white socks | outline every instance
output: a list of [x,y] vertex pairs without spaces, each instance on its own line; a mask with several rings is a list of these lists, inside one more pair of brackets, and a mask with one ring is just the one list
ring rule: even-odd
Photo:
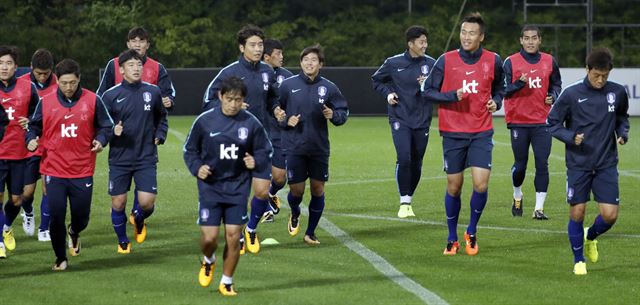
[[521,186],[519,187],[515,187],[514,185],[513,190],[514,190],[513,194],[513,198],[517,200],[518,200],[522,199],[523,195],[522,191]]
[[400,201],[401,205],[403,203],[407,203],[411,204],[412,198],[412,196],[406,195],[402,196],[400,196]]
[[210,257],[204,256],[204,259],[205,263],[210,264],[211,264],[215,263],[216,259],[215,253]]
[[536,192],[536,199],[535,210],[543,210],[544,208],[544,204],[547,194],[546,192]]
[[223,284],[229,285],[233,283],[232,278],[233,277],[229,277],[223,274],[221,278],[221,279],[220,283]]

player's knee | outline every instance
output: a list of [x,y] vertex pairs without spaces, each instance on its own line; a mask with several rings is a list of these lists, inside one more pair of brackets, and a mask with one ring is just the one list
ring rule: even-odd
[[21,196],[12,196],[11,199],[12,204],[15,206],[21,206],[22,203]]
[[285,184],[286,182],[286,178],[284,172],[283,174],[279,174],[273,175],[273,177],[272,179],[274,184],[281,186]]
[[606,211],[608,212],[601,213],[602,218],[607,224],[612,225],[617,221],[618,214],[617,211]]
[[449,185],[448,184],[447,189],[448,194],[452,196],[452,197],[456,197],[460,196],[461,192],[461,187],[456,185]]
[[254,196],[258,198],[258,199],[265,200],[268,198],[269,190],[268,188],[264,187],[261,187],[254,189]]

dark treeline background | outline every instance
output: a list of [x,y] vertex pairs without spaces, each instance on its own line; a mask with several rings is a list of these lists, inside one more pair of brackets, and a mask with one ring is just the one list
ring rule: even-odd
[[[0,16],[2,20],[1,44],[16,45],[20,50],[20,66],[28,66],[31,55],[37,48],[45,47],[53,52],[56,60],[69,57],[77,60],[82,65],[84,85],[95,90],[98,80],[98,70],[125,48],[126,33],[134,25],[143,25],[152,35],[152,44],[149,55],[163,63],[167,68],[224,66],[239,57],[234,35],[243,24],[252,23],[264,28],[268,36],[282,40],[285,44],[285,66],[298,66],[298,53],[305,46],[318,42],[325,46],[328,66],[379,66],[386,57],[399,53],[406,46],[403,35],[404,29],[413,24],[425,25],[430,32],[428,54],[436,58],[443,53],[463,0],[441,1],[412,1],[411,14],[408,13],[408,0],[337,0],[305,1],[227,0],[209,1],[189,0],[167,1],[138,0],[130,1],[100,1],[62,0],[50,1],[26,0],[20,1],[0,0]],[[505,57],[519,49],[518,37],[523,21],[523,1],[487,1],[467,1],[464,12],[479,11],[484,15],[488,26],[484,46]],[[562,67],[583,67],[585,53],[585,30],[581,28],[544,29],[543,50],[554,54]],[[640,28],[628,28],[623,31],[616,29],[599,28],[594,31],[594,46],[608,46],[615,53],[617,66],[640,66]],[[640,12],[640,0],[594,0],[594,23],[637,23]],[[581,8],[557,9],[544,9],[529,10],[529,22],[546,23],[585,23],[585,10]],[[448,50],[459,47],[458,28],[456,28]]]

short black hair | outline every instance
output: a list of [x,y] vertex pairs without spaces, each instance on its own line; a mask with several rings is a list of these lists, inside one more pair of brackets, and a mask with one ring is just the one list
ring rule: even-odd
[[272,39],[268,39],[264,40],[264,46],[263,59],[265,55],[271,55],[275,49],[283,50],[283,45],[280,40]]
[[243,45],[243,47],[246,43],[247,39],[253,36],[259,36],[263,41],[265,37],[264,32],[261,28],[252,24],[250,24],[243,26],[237,33],[237,41],[239,45]]
[[136,59],[142,61],[143,57],[134,50],[132,49],[128,49],[119,54],[118,59],[118,65],[121,66],[127,61],[132,59]]
[[219,91],[221,96],[222,96],[229,92],[238,92],[243,96],[241,97],[246,97],[247,92],[247,88],[243,81],[240,78],[233,76],[227,78],[222,80]]
[[588,70],[594,69],[599,70],[605,70],[610,71],[613,67],[613,56],[609,49],[605,48],[600,48],[593,51],[587,56],[586,61],[587,66]]
[[147,42],[150,42],[149,35],[147,31],[144,27],[140,26],[134,26],[136,27],[131,28],[127,36],[127,41],[132,40],[136,38],[138,38],[142,40],[147,40]]
[[71,59],[64,59],[58,63],[55,68],[55,73],[59,79],[62,75],[70,74],[74,74],[76,77],[80,77],[80,66],[75,60]]
[[428,33],[425,27],[417,25],[413,25],[408,28],[405,32],[406,42],[409,42],[414,40],[417,39],[423,35],[428,38]]
[[485,33],[485,23],[482,16],[479,12],[474,12],[467,14],[463,19],[461,24],[464,23],[476,23],[479,25],[480,29],[480,33],[483,34]]
[[524,25],[521,31],[521,37],[523,37],[525,31],[536,31],[538,37],[541,37],[541,31],[539,27],[535,25],[531,25],[527,24],[528,25]]
[[300,56],[300,61],[302,61],[303,57],[311,53],[316,53],[320,62],[320,63],[324,63],[325,59],[325,58],[322,46],[319,44],[314,44],[316,45],[309,46],[303,49]]
[[31,65],[33,69],[39,69],[44,70],[53,69],[54,63],[53,56],[49,50],[45,49],[38,49],[33,53],[31,60]]
[[13,46],[6,46],[2,45],[4,46],[0,46],[0,56],[10,55],[14,61],[17,66],[18,63],[18,51],[17,47]]

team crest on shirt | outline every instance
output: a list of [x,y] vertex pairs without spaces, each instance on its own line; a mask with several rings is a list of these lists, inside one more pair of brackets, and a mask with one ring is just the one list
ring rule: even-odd
[[238,138],[241,140],[246,140],[248,137],[248,129],[246,127],[242,127],[238,129]]
[[280,84],[282,83],[285,78],[283,75],[279,75],[278,77],[277,75],[277,83]]
[[568,200],[571,200],[573,198],[574,194],[574,189],[571,187],[570,186],[567,190],[567,196]]
[[210,213],[209,209],[203,208],[200,212],[200,218],[202,222],[207,222],[210,215]]
[[608,92],[606,98],[607,96],[607,102],[610,104],[614,104],[616,99],[616,94],[612,92]]
[[327,92],[327,88],[324,86],[319,86],[318,89],[318,94],[320,97],[324,97],[325,96]]
[[150,92],[146,91],[143,94],[143,100],[147,103],[149,103],[151,100],[151,96]]
[[393,125],[393,129],[395,130],[399,130],[400,126],[400,123],[398,122],[394,122]]
[[422,65],[421,68],[421,72],[423,75],[427,75],[429,70],[427,65]]
[[264,91],[268,91],[269,87],[269,75],[265,72],[264,72],[261,74],[264,85],[263,83],[263,89]]
[[86,121],[88,118],[87,112],[85,111],[83,111],[80,116],[81,120]]

